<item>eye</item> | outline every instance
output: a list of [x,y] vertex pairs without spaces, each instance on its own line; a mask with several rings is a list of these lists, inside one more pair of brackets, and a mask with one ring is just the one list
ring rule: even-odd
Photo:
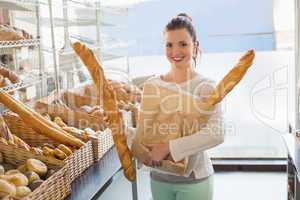
[[184,42],[180,42],[179,45],[180,47],[184,47],[188,46],[188,43]]
[[166,43],[166,47],[169,48],[171,48],[172,47],[172,43]]

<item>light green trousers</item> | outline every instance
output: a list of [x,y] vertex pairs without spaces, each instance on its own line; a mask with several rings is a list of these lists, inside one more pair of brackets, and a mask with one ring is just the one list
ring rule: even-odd
[[167,183],[154,180],[151,179],[151,188],[153,200],[212,200],[213,196],[213,176],[211,176],[198,183],[176,184],[178,183],[172,184],[174,183]]

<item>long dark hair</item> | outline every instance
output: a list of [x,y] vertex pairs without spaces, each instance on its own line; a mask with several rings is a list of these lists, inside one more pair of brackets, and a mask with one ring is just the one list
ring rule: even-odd
[[186,29],[192,38],[193,41],[196,46],[196,54],[193,58],[195,65],[196,68],[196,61],[199,51],[199,41],[197,40],[197,36],[196,31],[192,23],[192,18],[188,15],[185,13],[180,13],[169,21],[166,26],[165,28],[165,32],[168,31],[176,30],[184,28]]

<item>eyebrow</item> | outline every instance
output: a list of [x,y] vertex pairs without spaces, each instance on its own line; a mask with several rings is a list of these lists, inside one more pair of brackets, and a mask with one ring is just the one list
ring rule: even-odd
[[[177,43],[189,43],[185,41],[184,41],[180,41]],[[169,41],[168,41],[165,43],[173,43]]]

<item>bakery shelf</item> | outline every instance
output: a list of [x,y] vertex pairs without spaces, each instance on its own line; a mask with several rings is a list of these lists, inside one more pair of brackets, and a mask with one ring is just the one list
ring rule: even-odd
[[[75,26],[73,27],[82,26],[91,26],[95,25],[97,21],[92,19],[70,19],[68,20],[68,24],[70,27]],[[57,27],[63,27],[65,23],[65,19],[56,17],[55,19],[54,17],[54,26]],[[35,24],[36,22],[36,20],[33,16],[32,18],[30,17],[22,18],[16,17],[16,19],[22,21]],[[40,20],[41,24],[44,26],[50,27],[51,26],[50,19],[45,17],[41,17]],[[101,26],[107,27],[111,27],[115,26],[114,24],[101,21]]]
[[[127,14],[128,10],[128,6],[120,6],[116,7],[110,6],[102,6],[100,1],[98,0],[91,1],[93,0],[88,1],[72,0],[68,0],[68,7],[75,10],[88,11],[100,9],[101,13],[105,13],[104,12],[111,15],[122,15]],[[60,3],[61,5],[61,2],[54,1],[54,3]],[[96,6],[98,5],[96,4],[100,4],[100,8]]]
[[[59,50],[58,53],[59,56],[62,56],[73,55],[71,54],[75,55],[75,51],[71,48],[63,48]],[[88,47],[89,48],[94,51],[97,50],[101,48],[101,46],[95,45],[87,45]],[[49,47],[42,47],[42,50],[48,53],[52,53],[53,51],[54,50]]]
[[38,76],[28,75],[24,79],[17,83],[13,84],[11,84],[7,86],[0,88],[0,90],[3,90],[8,92],[12,92],[16,91],[20,89],[26,88],[37,84],[41,82],[41,80]]
[[27,11],[32,12],[30,11],[35,11],[36,7],[43,3],[43,1],[39,0],[1,0],[0,3],[0,7],[6,9],[20,11]]
[[23,40],[9,41],[0,41],[0,49],[8,48],[12,48],[29,47],[34,47],[39,46],[40,42],[40,40],[38,39],[27,39]]

